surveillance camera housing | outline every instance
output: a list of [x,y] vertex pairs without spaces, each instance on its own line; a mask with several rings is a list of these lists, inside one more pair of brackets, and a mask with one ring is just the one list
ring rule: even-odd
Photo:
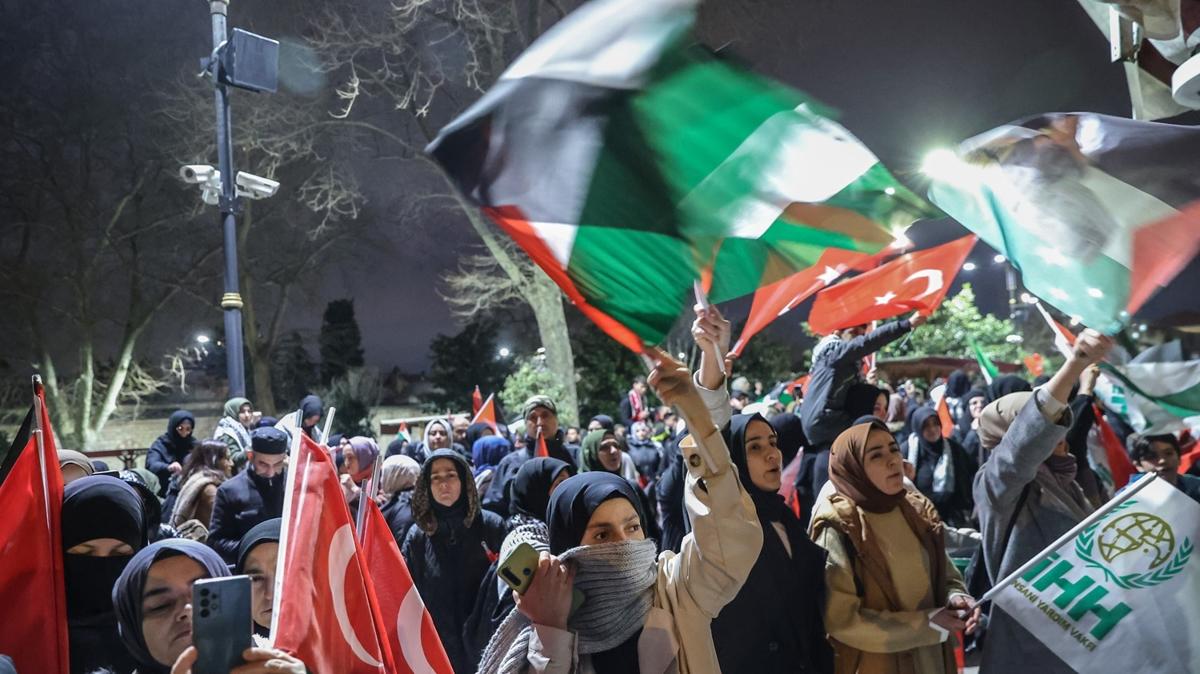
[[279,182],[244,172],[238,172],[236,178],[236,184],[238,196],[253,199],[262,199],[267,198],[275,194],[279,187]]
[[185,182],[193,184],[199,184],[208,182],[216,173],[216,169],[210,165],[186,165],[180,168],[180,176]]

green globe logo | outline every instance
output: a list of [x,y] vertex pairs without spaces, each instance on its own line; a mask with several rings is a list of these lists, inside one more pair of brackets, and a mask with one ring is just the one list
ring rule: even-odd
[[1108,522],[1101,530],[1096,544],[1101,556],[1107,563],[1118,565],[1128,571],[1143,573],[1153,571],[1168,561],[1175,550],[1175,537],[1169,524],[1159,517],[1143,512],[1126,513]]

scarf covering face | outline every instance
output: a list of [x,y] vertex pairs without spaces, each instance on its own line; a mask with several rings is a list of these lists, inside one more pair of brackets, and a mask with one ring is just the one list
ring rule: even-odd
[[504,457],[512,451],[512,446],[509,441],[501,437],[492,435],[481,437],[472,444],[472,460],[474,464],[474,475],[478,475],[487,470],[494,469]]
[[550,487],[554,480],[565,470],[570,476],[575,474],[573,468],[564,461],[548,457],[536,457],[525,462],[510,483],[510,508],[516,513],[542,522],[546,522],[550,496]]
[[224,416],[240,423],[238,419],[242,405],[252,405],[248,399],[243,397],[235,397],[228,400],[223,407]]
[[[442,519],[461,518],[465,527],[470,528],[479,512],[479,497],[466,460],[453,449],[439,449],[431,454],[423,465],[415,486],[412,501],[412,511],[415,523],[429,536],[435,535],[438,528],[438,521]],[[453,461],[460,481],[461,491],[458,499],[452,506],[444,506],[436,502],[432,495],[431,484],[432,466],[437,459],[447,459]]]
[[258,545],[270,542],[278,543],[281,536],[282,518],[273,518],[264,521],[251,528],[241,539],[237,552],[236,573],[240,574],[244,572],[247,557]]
[[612,473],[594,471],[573,476],[562,482],[551,496],[547,511],[547,523],[550,529],[550,553],[557,555],[580,545],[591,516],[602,503],[613,498],[624,498],[631,503],[638,514],[643,530],[647,530],[645,516],[640,507],[640,500],[632,485],[626,480]]
[[746,445],[746,435],[750,422],[759,421],[774,429],[762,414],[735,414],[722,433],[730,454],[731,459],[737,468],[742,484],[754,502],[760,518],[770,521],[782,521],[784,517],[783,512],[787,510],[783,497],[776,492],[764,490],[755,485],[749,472]]
[[389,494],[393,494],[414,488],[421,471],[421,466],[413,459],[405,455],[395,455],[387,458],[381,467],[380,482],[380,491]]
[[[112,538],[128,544],[135,552],[146,545],[146,532],[142,499],[133,488],[118,478],[107,476],[91,476],[76,480],[65,487],[62,509],[62,534],[64,551],[86,541],[101,538]],[[64,554],[64,570],[68,615],[71,621],[113,614],[111,590],[130,558],[126,556],[99,557],[76,554]],[[115,630],[115,618],[110,619]]]
[[906,460],[914,466],[917,475],[914,483],[922,493],[940,497],[952,493],[955,483],[955,474],[951,447],[948,441],[941,437],[935,442],[931,443],[923,437],[922,430],[929,419],[937,417],[937,412],[934,408],[922,407],[913,416],[913,432],[908,439]]
[[[193,414],[186,410],[177,410],[171,414],[168,420],[166,433],[161,438],[165,445],[172,448],[176,456],[185,456],[194,446],[196,442],[195,435],[195,419]],[[185,421],[191,422],[193,433],[185,438],[176,433],[176,428]]]
[[374,470],[375,463],[380,453],[378,446],[373,439],[362,436],[357,436],[348,440],[357,460],[359,471],[351,478],[356,482],[360,482],[371,476]]
[[143,617],[142,596],[151,566],[159,560],[179,555],[186,556],[199,564],[207,573],[206,578],[220,578],[230,575],[228,568],[218,554],[206,545],[186,539],[167,539],[147,546],[132,557],[113,588],[111,597],[117,614],[119,633],[124,646],[138,664],[138,674],[168,674],[171,667],[160,664],[151,655],[145,642],[142,630]]
[[301,400],[300,405],[301,417],[298,421],[298,425],[302,425],[304,419],[317,415],[321,415],[323,411],[323,404],[320,398],[315,395],[307,395]]
[[888,495],[878,489],[869,479],[865,470],[865,459],[868,436],[872,430],[880,430],[888,434],[887,426],[877,420],[870,423],[859,424],[843,432],[832,445],[829,463],[829,476],[837,491],[868,512],[877,513],[886,513],[898,506],[905,498],[905,490],[901,490],[898,494]]
[[1019,392],[1010,394],[992,402],[985,407],[980,416],[978,433],[982,447],[989,452],[997,446],[1022,409],[1034,395],[1032,392]]
[[[574,587],[584,594],[584,603],[569,618],[568,629],[577,635],[576,647],[579,655],[592,655],[592,663],[597,672],[637,672],[637,640],[653,602],[657,570],[657,554],[655,542],[648,539],[571,548],[558,556],[560,560],[573,562],[575,569]],[[502,622],[482,655],[478,674],[513,674],[526,671],[528,648],[533,629],[527,617],[514,609]]]
[[594,471],[619,473],[620,467],[615,471],[608,471],[601,462],[599,456],[600,446],[607,437],[611,437],[617,440],[620,446],[620,441],[612,430],[604,429],[589,432],[582,441],[580,455],[580,473]]

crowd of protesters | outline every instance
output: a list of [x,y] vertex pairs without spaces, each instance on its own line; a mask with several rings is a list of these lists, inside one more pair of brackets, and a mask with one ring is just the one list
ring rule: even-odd
[[[515,425],[473,423],[464,415],[429,422],[417,442],[402,435],[382,450],[371,437],[321,436],[321,399],[310,395],[281,420],[261,417],[247,398],[229,399],[214,430],[197,428],[194,414],[175,411],[140,468],[102,475],[82,452],[60,451],[65,490],[62,527],[72,673],[184,672],[195,659],[190,627],[192,582],[239,573],[251,576],[255,643],[238,672],[307,671],[304,663],[268,645],[289,451],[293,434],[304,433],[334,454],[348,507],[357,510],[369,477],[376,476],[378,502],[456,672],[869,672],[929,674],[955,671],[954,646],[963,635],[981,654],[984,672],[1071,670],[999,608],[984,614],[975,597],[1075,526],[1112,495],[1089,459],[1087,438],[1095,419],[1096,365],[1112,347],[1110,339],[1086,330],[1063,366],[1035,386],[1011,374],[985,385],[956,370],[939,390],[943,408],[913,382],[880,383],[863,368],[863,359],[925,322],[918,314],[871,331],[862,326],[831,335],[816,345],[807,390],[788,407],[742,378],[725,381],[736,363],[711,357],[728,351],[729,325],[715,309],[697,307],[693,335],[703,355],[694,374],[662,354],[649,378],[638,377],[610,415],[596,415],[582,428],[561,426],[556,401],[542,394],[528,398]],[[1110,419],[1127,439],[1132,463],[1200,501],[1200,476],[1178,473],[1185,435],[1138,436]],[[539,551],[538,569],[521,596],[498,580],[498,562],[523,543]]]

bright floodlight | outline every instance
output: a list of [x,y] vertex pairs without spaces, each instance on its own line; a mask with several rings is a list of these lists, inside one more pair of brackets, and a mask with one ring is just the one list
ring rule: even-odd
[[949,179],[961,171],[963,164],[956,154],[951,150],[943,148],[931,151],[926,156],[922,164],[921,171],[929,177],[937,179]]
[[962,269],[965,271],[972,271],[976,269],[976,264],[973,262],[967,262],[963,264]]
[[211,340],[209,336],[202,334],[200,334],[195,337],[195,341],[200,344],[208,344]]
[[502,347],[498,350],[498,354],[500,358],[507,358],[511,353],[509,347]]

